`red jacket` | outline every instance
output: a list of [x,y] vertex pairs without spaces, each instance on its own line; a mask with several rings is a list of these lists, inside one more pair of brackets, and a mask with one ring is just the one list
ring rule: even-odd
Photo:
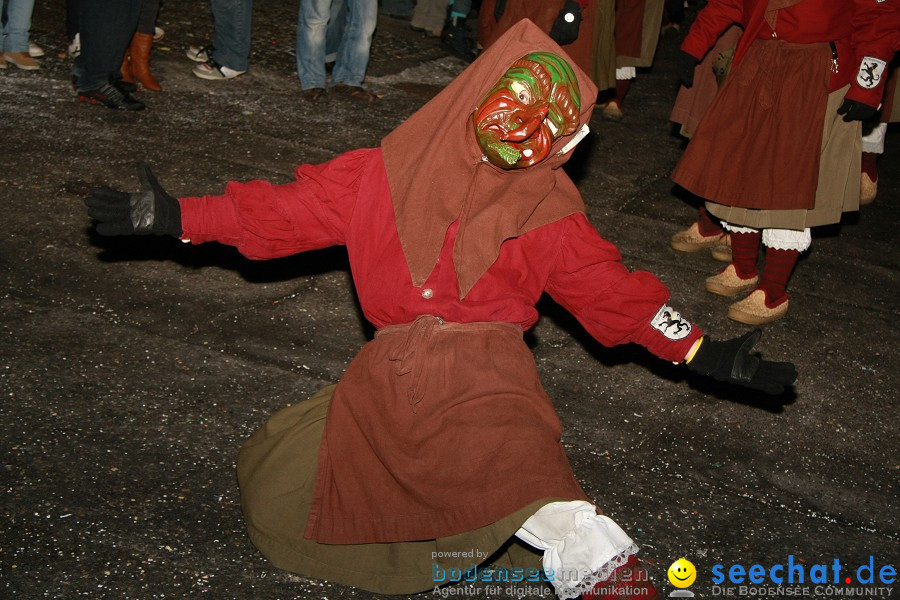
[[252,260],[274,258],[333,245],[346,245],[363,314],[377,328],[414,321],[419,315],[430,314],[458,323],[505,321],[529,330],[539,318],[534,305],[545,291],[579,320],[593,337],[606,346],[635,342],[663,359],[679,363],[703,332],[675,318],[670,332],[663,313],[676,313],[667,306],[669,292],[652,273],[627,270],[616,247],[602,238],[581,212],[504,242],[496,262],[461,301],[459,297],[452,255],[457,224],[450,227],[438,264],[422,288],[414,288],[400,244],[381,149],[365,149],[349,152],[321,165],[303,165],[296,170],[298,180],[281,186],[262,181],[228,184],[225,195],[180,198],[184,239],[196,243],[215,241],[234,246]]
[[745,31],[735,55],[734,66],[738,64],[745,51],[755,40],[775,38],[794,43],[832,43],[837,62],[837,70],[832,69],[829,91],[834,91],[848,84],[852,86],[845,97],[877,107],[882,97],[887,65],[896,49],[900,29],[896,23],[899,0],[710,0],[706,7],[699,13],[681,48],[700,60],[714,44],[719,35],[735,22],[741,24]]

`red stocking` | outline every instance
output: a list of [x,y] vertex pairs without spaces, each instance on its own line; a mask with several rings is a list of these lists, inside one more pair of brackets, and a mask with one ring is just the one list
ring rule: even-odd
[[732,245],[732,263],[738,276],[743,279],[749,279],[757,274],[757,262],[761,237],[761,232],[757,231],[752,233],[739,233],[729,232]]
[[724,233],[724,231],[717,221],[714,220],[703,206],[699,210],[698,226],[700,234],[706,237],[716,235],[720,235]]
[[783,303],[788,297],[786,292],[787,284],[799,256],[799,250],[784,250],[773,248],[767,248],[766,252],[762,278],[759,288],[764,290],[766,298],[765,303],[769,308],[773,308]]
[[877,168],[878,153],[862,152],[861,168],[861,172],[866,173],[872,181],[876,181],[878,177]]
[[630,89],[631,84],[632,80],[629,79],[616,80],[615,93],[615,102],[622,108],[624,99]]

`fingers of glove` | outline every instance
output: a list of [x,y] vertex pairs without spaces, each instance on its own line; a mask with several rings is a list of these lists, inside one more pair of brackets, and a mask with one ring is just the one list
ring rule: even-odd
[[873,108],[866,105],[859,105],[856,110],[851,110],[848,114],[843,117],[843,121],[850,121],[855,120],[864,121],[869,119],[874,116],[876,109]]
[[133,226],[130,220],[114,220],[116,221],[103,222],[99,223],[96,228],[97,232],[101,235],[107,236],[130,235],[135,233]]
[[877,112],[878,108],[864,103],[852,100],[844,100],[841,106],[838,108],[837,113],[843,115],[843,121],[848,122],[855,120],[866,120],[872,117]]
[[860,120],[859,111],[860,113],[859,107],[855,105],[850,104],[847,109],[843,114],[842,120],[845,122],[851,122],[855,120]]
[[797,369],[793,363],[786,362],[761,361],[758,369],[755,378],[773,381],[785,386],[793,384],[796,380],[798,375]]
[[96,188],[91,190],[91,194],[83,200],[88,208],[88,214],[93,218],[101,221],[105,221],[121,219],[127,219],[130,212],[130,195],[110,188]]
[[778,395],[784,392],[785,386],[779,383],[767,380],[755,380],[743,385],[748,388],[763,392],[770,395]]
[[130,194],[106,187],[97,187],[90,190],[89,195],[84,198],[85,205],[92,206],[102,205],[107,206],[122,203],[128,205]]
[[797,377],[797,371],[794,363],[786,362],[760,361],[758,369],[750,382],[746,383],[748,387],[762,391],[772,395],[783,393],[785,388],[793,384]]

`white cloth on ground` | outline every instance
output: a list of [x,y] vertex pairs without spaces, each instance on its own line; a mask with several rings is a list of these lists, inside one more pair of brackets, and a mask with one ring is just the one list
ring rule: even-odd
[[597,583],[608,580],[617,567],[625,563],[628,557],[637,553],[638,548],[625,532],[607,516],[597,514],[594,506],[585,501],[552,502],[544,506],[528,519],[515,534],[519,539],[543,551],[543,567],[546,574],[553,577],[551,582],[558,597],[564,600],[575,598],[592,589]]

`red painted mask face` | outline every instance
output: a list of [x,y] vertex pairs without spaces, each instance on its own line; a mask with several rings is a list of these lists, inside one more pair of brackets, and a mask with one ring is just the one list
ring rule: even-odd
[[488,161],[504,169],[515,169],[529,167],[546,159],[556,139],[577,131],[579,122],[580,94],[576,78],[570,66],[559,56],[549,53],[533,53],[516,60],[474,111],[473,119],[477,140]]

